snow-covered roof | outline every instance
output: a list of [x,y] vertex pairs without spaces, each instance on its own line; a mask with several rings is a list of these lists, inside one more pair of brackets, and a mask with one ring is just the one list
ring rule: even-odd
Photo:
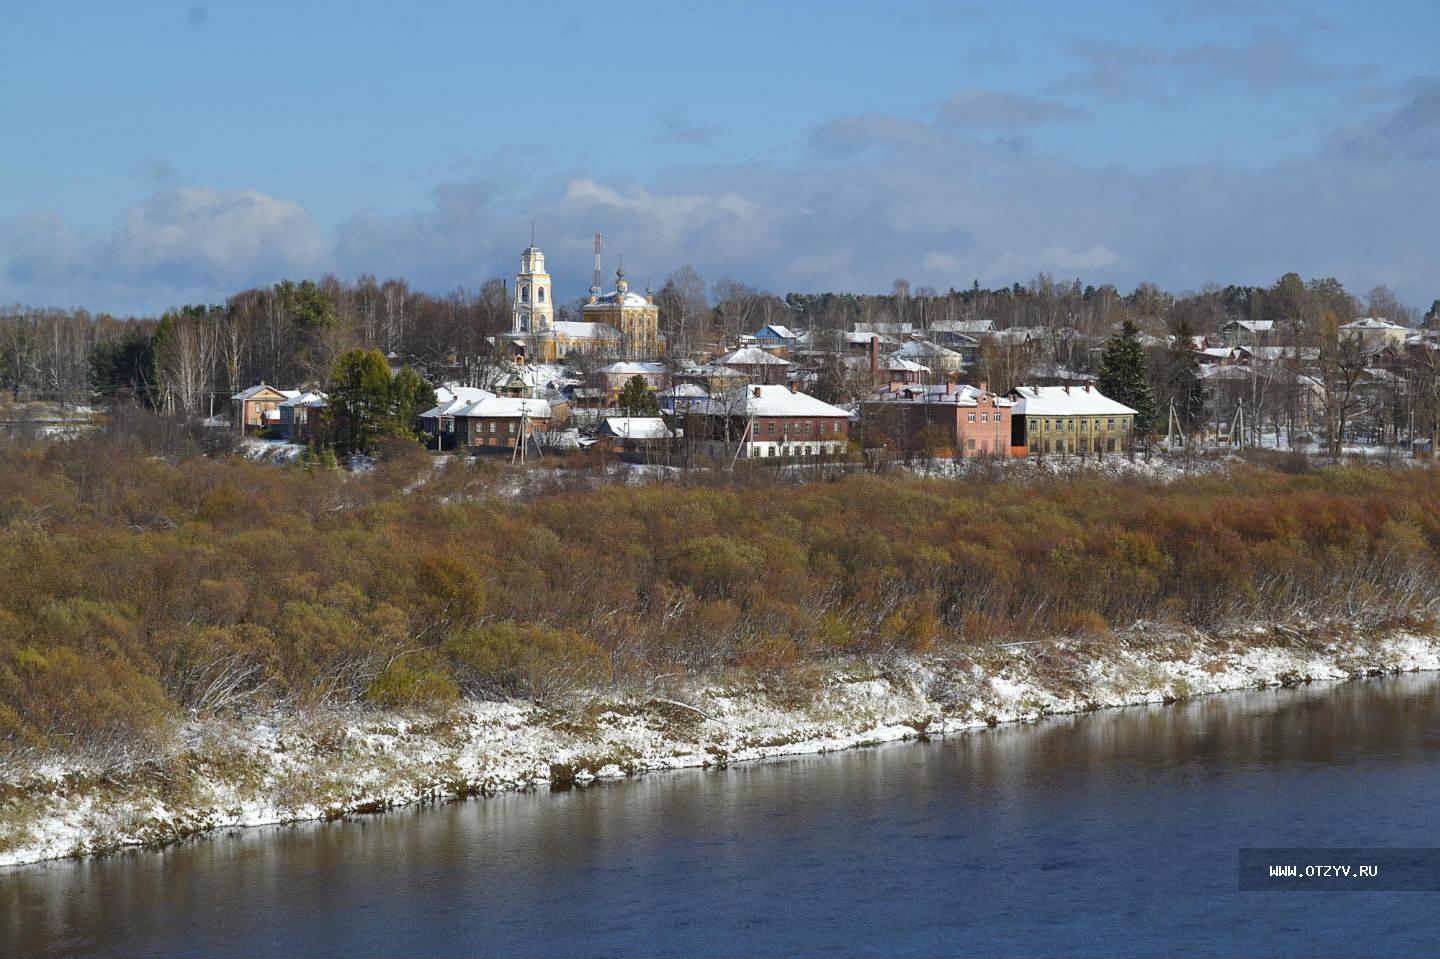
[[450,414],[456,417],[515,418],[526,416],[537,418],[547,418],[551,416],[551,406],[547,399],[491,396],[470,404]]
[[1017,398],[1015,408],[1017,415],[1134,415],[1136,411],[1103,395],[1095,387],[1031,386],[1021,386],[1013,391]]
[[619,339],[623,337],[620,331],[609,325],[601,322],[554,321],[552,327],[554,332],[575,339]]
[[708,396],[708,392],[700,385],[691,383],[681,383],[655,394],[660,398],[696,398]]
[[602,432],[624,439],[668,439],[674,435],[666,425],[663,419],[658,417],[609,417],[604,420],[601,427]]
[[880,368],[887,371],[897,371],[917,373],[927,373],[931,372],[929,367],[893,353],[882,362]]
[[582,312],[598,308],[619,306],[626,308],[653,306],[645,296],[629,291],[623,293],[613,291],[598,297],[594,303],[587,303],[582,306]]
[[289,398],[277,404],[281,408],[291,408],[298,407],[321,408],[326,407],[328,397],[324,393],[316,391],[308,391]]
[[845,339],[848,345],[868,345],[872,339],[878,340],[882,345],[888,342],[892,343],[897,342],[894,338],[878,332],[862,331],[856,331],[845,333]]
[[888,402],[906,402],[920,404],[938,405],[947,404],[972,407],[978,406],[982,401],[988,403],[993,395],[997,407],[1011,407],[1015,403],[1007,397],[997,396],[970,385],[960,384],[908,384],[879,390],[869,396],[871,401]]
[[1408,328],[1396,324],[1382,318],[1370,317],[1365,317],[1339,327],[1345,330],[1379,330],[1408,332]]
[[768,330],[771,337],[789,340],[797,339],[798,335],[785,326],[780,324],[768,324],[756,333],[754,337],[759,338],[766,335]]
[[453,415],[471,405],[485,399],[492,398],[497,394],[487,390],[468,387],[441,388],[435,390],[438,402],[436,406],[420,414],[420,419],[433,419]]
[[685,368],[676,375],[684,377],[715,378],[743,378],[744,374],[732,368],[715,363],[711,363]]
[[1275,322],[1271,320],[1237,320],[1229,321],[1224,327],[1226,329],[1234,328],[1254,332],[1268,332],[1272,330]]
[[276,388],[262,382],[231,396],[231,400],[248,400],[268,391],[275,393],[287,398],[299,397],[300,390],[287,390]]
[[786,385],[764,385],[760,386],[748,386],[733,390],[711,401],[711,412],[729,415],[780,417],[849,417],[849,412],[800,392],[794,392]]
[[961,358],[959,353],[934,343],[926,341],[908,341],[894,351],[893,356],[904,358]]
[[455,401],[462,401],[467,404],[495,395],[492,391],[476,387],[459,386],[452,384],[446,384],[435,389],[437,404],[443,405]]
[[715,362],[720,365],[729,366],[792,365],[789,361],[773,355],[755,347],[746,347],[721,356]]
[[995,330],[994,320],[935,320],[928,325],[932,332],[948,332],[966,334],[989,333]]
[[618,361],[601,368],[596,372],[613,375],[659,375],[664,374],[666,370],[663,364],[650,362],[636,362]]

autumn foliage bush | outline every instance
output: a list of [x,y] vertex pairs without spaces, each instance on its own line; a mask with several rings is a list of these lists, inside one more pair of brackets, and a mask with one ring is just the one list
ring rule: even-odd
[[0,743],[10,749],[74,749],[137,742],[183,715],[356,703],[402,708],[440,707],[461,695],[555,697],[580,687],[731,669],[783,673],[834,656],[916,653],[1061,634],[1100,644],[1139,618],[1208,627],[1245,620],[1414,614],[1436,601],[1440,538],[1440,479],[1433,470],[1340,468],[1298,474],[1259,467],[1169,483],[1093,478],[1006,482],[858,475],[800,485],[721,481],[552,491],[527,500],[501,494],[513,472],[396,449],[362,473],[250,463],[237,458],[155,458],[136,444],[101,438],[0,448]]

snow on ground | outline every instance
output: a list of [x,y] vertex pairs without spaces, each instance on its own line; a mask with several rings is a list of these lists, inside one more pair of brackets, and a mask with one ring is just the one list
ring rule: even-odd
[[279,440],[269,440],[251,436],[247,436],[240,441],[239,449],[242,455],[255,462],[269,462],[281,465],[292,462],[305,451],[306,446]]
[[574,697],[563,705],[468,700],[444,718],[372,712],[188,723],[167,754],[124,773],[52,762],[15,781],[17,799],[0,816],[0,865],[109,851],[120,846],[164,842],[207,830],[326,818],[457,796],[622,778],[652,770],[710,766],[802,753],[814,753],[1103,707],[1174,701],[1208,693],[1406,671],[1440,669],[1440,638],[1396,633],[1382,637],[1266,630],[1228,637],[1201,637],[1142,626],[1102,649],[1082,642],[1027,643],[984,649],[968,657],[831,664],[800,680],[717,681],[634,694],[602,693]]

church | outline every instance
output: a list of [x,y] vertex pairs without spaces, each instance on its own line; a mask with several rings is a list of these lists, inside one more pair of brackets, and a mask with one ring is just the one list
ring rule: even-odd
[[592,286],[580,321],[558,321],[554,319],[553,291],[543,252],[533,244],[522,251],[520,269],[515,278],[511,339],[535,362],[553,362],[574,355],[603,356],[626,360],[654,359],[662,353],[662,346],[658,333],[658,309],[651,294],[642,295],[630,292],[623,268],[616,270],[616,288],[607,294]]

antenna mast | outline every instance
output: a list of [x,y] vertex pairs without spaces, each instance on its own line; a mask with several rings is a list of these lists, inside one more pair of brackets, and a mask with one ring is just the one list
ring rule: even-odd
[[594,236],[594,250],[593,287],[597,291],[601,289],[601,256],[602,234],[598,231]]

